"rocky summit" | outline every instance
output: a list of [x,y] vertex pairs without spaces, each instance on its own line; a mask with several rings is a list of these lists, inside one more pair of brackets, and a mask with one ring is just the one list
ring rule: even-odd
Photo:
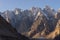
[[[54,39],[56,36],[60,34],[59,30],[60,31],[60,9],[58,9],[57,11],[50,7],[50,6],[46,5],[43,9],[37,7],[33,7],[29,9],[23,10],[18,8],[16,8],[13,11],[7,10],[8,11],[0,12],[0,14],[6,21],[12,25],[13,28],[15,28],[17,30],[17,32],[25,36],[29,37],[29,38],[35,38],[35,39],[39,39],[39,38],[45,38],[45,39]],[[8,27],[8,24],[4,26],[7,26],[7,29],[11,27]],[[4,22],[2,23],[2,26],[3,26],[3,24]],[[0,22],[0,25],[1,25],[1,22]],[[3,29],[6,30],[6,29]],[[2,27],[1,27],[2,28]],[[5,27],[6,28],[6,27]],[[13,30],[13,29],[12,30]],[[14,31],[13,31],[14,32]],[[8,35],[8,34],[7,34]],[[11,35],[10,35],[11,36]],[[12,36],[13,36],[13,35]]]

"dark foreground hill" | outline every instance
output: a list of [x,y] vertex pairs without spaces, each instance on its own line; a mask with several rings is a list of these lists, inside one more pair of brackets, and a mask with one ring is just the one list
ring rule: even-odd
[[20,34],[18,34],[16,30],[4,19],[0,16],[0,40],[30,40],[28,38]]

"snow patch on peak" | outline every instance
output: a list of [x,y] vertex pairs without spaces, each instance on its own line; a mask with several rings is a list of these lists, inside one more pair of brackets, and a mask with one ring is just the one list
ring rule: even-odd
[[17,8],[15,8],[14,13],[15,11],[15,15],[21,14],[19,13],[23,11],[24,10]]

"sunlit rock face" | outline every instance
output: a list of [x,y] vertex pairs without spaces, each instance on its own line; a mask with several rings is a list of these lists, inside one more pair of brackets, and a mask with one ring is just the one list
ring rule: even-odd
[[[21,34],[31,38],[40,38],[40,37],[43,37],[43,38],[50,38],[53,39],[56,35],[59,35],[60,33],[59,33],[59,29],[60,29],[60,9],[58,11],[56,11],[52,8],[50,6],[46,5],[43,9],[37,7],[32,7],[32,8],[24,10],[18,8],[16,8],[13,11],[10,11],[8,10],[8,11],[2,12],[2,13],[0,12],[0,14],[3,18],[6,19],[7,22],[9,22],[14,28],[16,28],[16,29],[19,33],[21,33]],[[54,35],[53,34],[54,34]],[[53,35],[53,36],[52,36]]]

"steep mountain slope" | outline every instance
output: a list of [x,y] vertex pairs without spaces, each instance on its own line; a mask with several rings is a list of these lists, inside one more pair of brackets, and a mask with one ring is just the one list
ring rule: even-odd
[[60,35],[60,19],[57,23],[55,30],[45,37],[49,38],[47,39],[52,38],[53,39],[54,38],[58,35]]
[[4,19],[0,16],[0,40],[26,40],[24,39],[28,40],[30,39],[20,34],[18,34],[18,32],[10,25],[12,24],[10,24]]
[[15,20],[16,21],[14,12],[12,11],[8,11],[8,10],[4,12],[0,15],[5,19],[6,19],[6,21],[10,23],[14,28],[15,26],[15,22],[16,24]]
[[[22,12],[22,17],[20,23],[19,21],[19,26],[21,29],[19,30],[23,29],[22,30],[21,32],[26,31],[29,29],[29,26],[32,24],[33,18],[34,17],[30,14],[31,12],[27,10],[26,10]],[[27,29],[27,30],[26,30],[26,29]]]
[[47,5],[46,5],[44,9],[43,8],[44,13],[46,13],[49,18],[53,17],[56,12],[54,9]]
[[[46,18],[41,10],[40,10],[37,15],[36,18],[31,27],[29,34],[31,37],[37,33],[42,31],[45,27],[43,26],[47,26],[45,24],[48,22],[45,20],[48,20],[44,18]],[[46,23],[44,23],[45,21]],[[41,29],[41,27],[42,27],[42,28]]]

